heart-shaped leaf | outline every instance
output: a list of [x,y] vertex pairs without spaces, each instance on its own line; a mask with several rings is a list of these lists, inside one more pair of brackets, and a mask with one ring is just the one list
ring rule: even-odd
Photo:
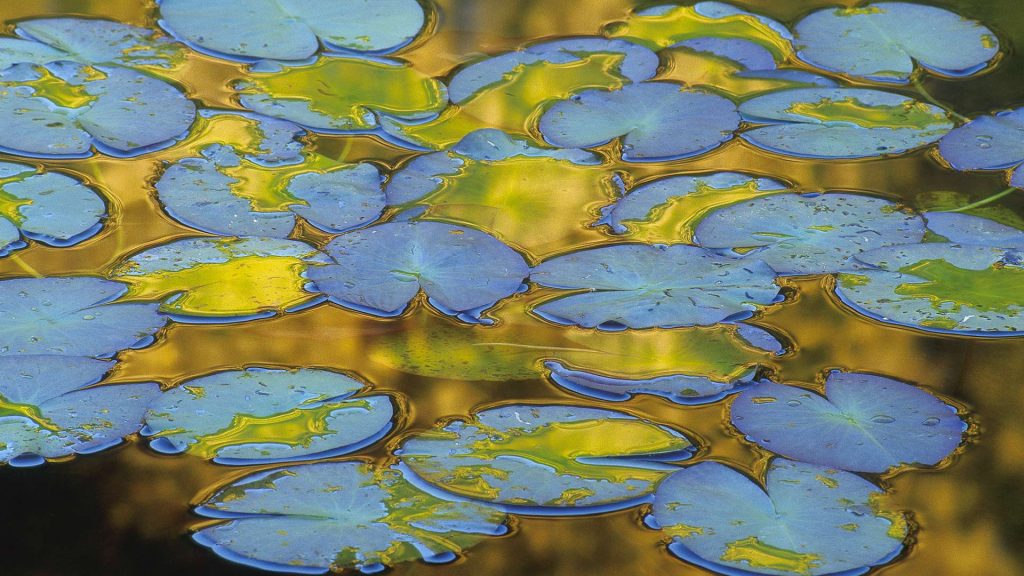
[[731,406],[731,422],[752,441],[777,454],[805,462],[852,471],[880,473],[904,465],[934,465],[946,458],[957,448],[967,427],[957,414],[956,409],[922,389],[890,378],[865,373],[847,373],[835,371],[828,376],[823,397],[807,389],[765,381],[744,391]]
[[150,445],[158,451],[168,453],[187,453],[223,464],[239,465],[321,458],[354,452],[383,438],[393,428],[394,404],[387,395],[353,396],[364,389],[364,384],[345,375],[324,370],[304,369],[290,370],[250,368],[244,370],[222,372],[189,380],[164,394],[148,408],[144,433],[155,438]]
[[978,117],[954,129],[939,141],[939,153],[956,170],[1011,170],[1010,184],[1018,188],[1024,188],[1024,170],[1019,169],[1024,160],[1024,107],[990,115]]
[[999,53],[999,44],[995,34],[979,23],[938,7],[902,2],[881,2],[853,8],[826,8],[810,14],[796,24],[794,44],[800,59],[818,68],[873,81],[904,84],[909,82],[916,65],[943,76],[966,77],[982,69]]
[[451,562],[462,551],[487,538],[508,532],[505,514],[473,503],[444,501],[417,490],[395,469],[378,469],[359,461],[317,463],[257,472],[224,486],[197,509],[199,514],[231,520],[199,530],[193,539],[227,559],[266,570],[311,573],[357,569],[365,573],[375,573],[399,563],[421,559],[433,563]]
[[620,509],[635,505],[651,494],[656,484],[672,468],[661,463],[689,457],[693,444],[682,434],[661,425],[620,412],[579,406],[506,404],[478,412],[471,419],[451,421],[433,430],[408,437],[397,451],[403,463],[424,481],[441,491],[494,504],[506,509],[558,515]]
[[728,574],[810,575],[859,574],[874,566],[889,562],[902,550],[908,530],[904,514],[884,507],[884,492],[859,476],[834,469],[774,458],[769,464],[763,487],[744,474],[718,462],[702,462],[675,473],[662,482],[656,493],[652,519],[673,539],[668,549],[678,557],[712,571]]
[[594,90],[585,91],[551,106],[540,119],[539,128],[547,142],[563,148],[588,148],[598,146],[621,137],[622,157],[629,162],[652,162],[698,155],[713,149],[730,139],[739,125],[740,119],[732,102],[716,94],[687,89],[677,84],[662,82],[643,82],[612,91]]
[[547,260],[533,269],[529,280],[543,286],[584,292],[544,301],[533,312],[553,322],[605,329],[671,327],[709,325],[746,315],[762,306],[773,304],[779,295],[779,288],[774,282],[776,274],[760,260],[738,261],[716,256],[698,247],[679,244],[671,245],[621,244],[584,250]]
[[97,452],[123,442],[123,438],[138,431],[142,425],[142,417],[147,405],[161,393],[157,383],[140,383],[94,386],[111,367],[111,363],[83,357],[54,355],[28,355],[14,357],[0,356],[0,461],[17,466],[40,465],[47,459]]
[[559,362],[549,361],[544,364],[550,372],[549,379],[558,385],[582,395],[607,401],[620,402],[629,400],[636,395],[651,395],[663,397],[677,404],[690,405],[707,404],[720,400],[730,394],[740,391],[754,376],[754,372],[749,372],[738,380],[722,382],[705,376],[686,374],[678,374],[642,379],[626,379],[610,377],[592,372],[572,369]]
[[740,136],[757,147],[781,154],[818,159],[863,158],[903,153],[935,142],[952,129],[953,125],[946,110],[902,95],[875,90],[850,88],[802,88],[769,93],[740,104],[739,111],[745,121],[766,125],[743,131]]
[[740,258],[752,258],[766,261],[778,274],[789,275],[830,273],[849,268],[851,258],[864,251],[887,246],[919,242],[925,235],[925,223],[918,215],[902,212],[896,204],[885,199],[853,194],[830,193],[820,195],[778,194],[731,205],[712,212],[697,225],[694,238],[699,245]]
[[384,224],[340,235],[324,247],[335,263],[328,266],[311,268],[306,276],[336,304],[381,316],[394,316],[402,313],[421,289],[435,308],[469,322],[480,321],[480,313],[519,290],[529,272],[523,257],[493,237],[478,231],[435,222],[397,222]]
[[21,63],[42,65],[58,61],[71,61],[83,64],[106,64],[145,68],[166,69],[176,66],[184,61],[186,51],[185,47],[148,29],[109,20],[67,17],[63,18],[44,18],[25,20],[16,23],[15,32],[22,38],[0,38],[0,69]]

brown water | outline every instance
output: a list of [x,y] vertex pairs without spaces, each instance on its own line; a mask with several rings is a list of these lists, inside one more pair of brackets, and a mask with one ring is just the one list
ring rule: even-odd
[[[944,469],[906,472],[887,482],[898,506],[913,512],[914,540],[904,557],[877,571],[889,575],[1024,575],[1024,389],[1024,338],[989,340],[932,335],[886,326],[851,313],[831,297],[823,279],[789,281],[799,295],[755,321],[790,335],[796,352],[770,361],[751,352],[751,360],[767,362],[783,382],[813,382],[829,368],[870,371],[922,385],[960,401],[973,414],[977,434]],[[104,453],[29,469],[0,468],[0,492],[4,499],[4,526],[0,546],[0,573],[7,575],[256,574],[260,571],[225,562],[189,540],[187,531],[203,523],[189,508],[205,490],[253,471],[207,464],[197,458],[158,456],[137,441]],[[409,410],[404,430],[424,429],[443,417],[466,414],[478,406],[502,400],[583,400],[557,389],[538,376],[523,380],[464,380],[476,365],[500,361],[532,367],[538,358],[518,358],[499,347],[441,350],[423,331],[453,324],[421,307],[401,320],[374,319],[325,304],[302,312],[240,325],[171,325],[151,348],[123,353],[114,381],[156,380],[167,386],[215,370],[248,365],[333,367],[357,372],[381,389],[404,394]],[[483,541],[453,565],[402,564],[393,569],[398,575],[673,574],[706,573],[670,556],[661,542],[663,535],[640,526],[641,510],[570,519],[519,517],[510,536]],[[96,273],[145,246],[195,234],[160,212],[151,186],[160,162],[181,153],[173,149],[128,160],[102,159],[45,162],[45,166],[73,173],[102,189],[113,202],[113,219],[100,235],[76,247],[59,249],[36,245],[0,262],[0,276],[21,276],[27,266],[45,275]],[[614,165],[635,180],[683,171],[743,170],[794,182],[803,190],[840,189],[868,191],[913,202],[924,191],[951,190],[977,200],[1003,188],[998,174],[963,174],[944,169],[925,151],[887,160],[814,162],[769,155],[737,140],[700,158],[641,166]],[[441,0],[436,33],[402,55],[423,73],[444,78],[459,63],[543,37],[596,33],[604,24],[624,18],[637,3],[626,0],[588,0],[578,3],[525,0]],[[1014,48],[1024,45],[1024,8],[1018,0],[932,1],[996,29],[1008,53],[993,71],[963,82],[927,81],[933,96],[967,117],[1024,104],[1024,59]],[[702,454],[757,470],[768,455],[735,437],[723,420],[722,404],[688,408],[642,396],[623,406],[636,413],[684,428],[701,440]],[[0,18],[8,23],[26,17],[75,14],[106,17],[150,27],[155,7],[141,0],[0,1]],[[713,367],[712,346],[657,330],[640,345],[658,373],[684,361],[725,372],[730,364]],[[237,109],[225,81],[239,72],[236,66],[195,55],[187,64],[185,90],[210,105]],[[319,136],[318,151],[351,162],[370,158],[392,169],[412,154],[371,137]],[[516,342],[595,338],[584,331],[530,323],[505,322],[491,341]],[[789,24],[829,2],[814,0],[747,0],[734,3]],[[431,375],[414,375],[393,366],[396,347],[411,349],[436,363]],[[1003,205],[1024,216],[1024,193],[1004,198]],[[496,315],[512,319],[515,304],[505,303]],[[385,459],[388,445],[377,445],[368,455]],[[609,341],[598,345],[610,352],[623,344]],[[578,243],[593,242],[581,229]],[[325,238],[311,233],[305,238],[322,243]]]

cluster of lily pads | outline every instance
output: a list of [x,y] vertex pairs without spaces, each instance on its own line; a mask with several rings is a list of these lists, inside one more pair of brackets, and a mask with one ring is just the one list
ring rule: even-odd
[[[738,139],[768,152],[820,161],[893,155],[929,147],[957,170],[1007,170],[1010,185],[1023,187],[1024,126],[1019,109],[957,124],[957,114],[902,90],[925,74],[965,78],[994,64],[999,42],[988,28],[939,8],[896,2],[815,11],[791,28],[720,2],[650,7],[591,36],[541,42],[462,65],[444,83],[389,55],[427,37],[435,18],[416,0],[161,0],[159,32],[104,20],[66,18],[22,20],[0,46],[0,151],[33,158],[130,157],[166,148],[171,156],[153,184],[163,212],[198,235],[130,253],[99,277],[0,279],[0,417],[0,461],[22,466],[102,450],[138,432],[161,454],[186,453],[225,465],[290,464],[249,474],[206,496],[196,512],[225,521],[196,531],[195,539],[231,560],[276,570],[313,573],[351,568],[370,573],[409,559],[443,563],[479,541],[508,532],[509,514],[578,515],[648,505],[647,526],[663,531],[673,555],[721,573],[802,574],[858,573],[899,556],[910,531],[905,514],[887,507],[880,475],[949,462],[968,428],[954,404],[912,384],[860,372],[831,372],[820,387],[770,382],[753,369],[729,382],[689,372],[629,379],[563,359],[545,359],[549,382],[587,399],[588,404],[500,403],[393,440],[385,463],[356,458],[308,463],[361,451],[403,428],[404,401],[352,375],[326,369],[251,367],[199,376],[162,391],[156,383],[106,383],[121,351],[146,345],[169,322],[247,322],[324,303],[386,319],[425,306],[465,330],[490,330],[494,310],[528,293],[539,298],[529,311],[535,321],[610,333],[730,325],[747,344],[778,355],[788,348],[774,333],[744,321],[784,301],[781,278],[827,274],[837,300],[868,318],[927,331],[988,338],[1024,335],[1020,281],[1024,274],[1024,231],[987,218],[956,212],[919,211],[874,194],[827,191],[808,193],[783,180],[736,172],[663,175],[627,188],[614,167],[699,156]],[[101,194],[70,176],[7,161],[0,164],[0,257],[33,241],[64,247],[97,234],[107,213]],[[735,431],[771,458],[754,472],[711,460],[692,462],[701,443],[687,430],[596,404],[626,401],[642,393],[680,404],[721,402]],[[247,67],[232,83],[240,110],[196,106],[175,82],[191,50]],[[418,153],[398,167],[328,158],[310,143],[317,134],[371,134]],[[665,77],[664,61],[675,53],[725,64],[718,84],[680,83]],[[516,206],[563,207],[567,197],[581,206],[578,222],[557,211],[544,226],[517,218]],[[507,184],[512,170],[564,188],[565,198]],[[228,125],[241,126],[248,139],[206,140]],[[295,238],[306,225],[331,238],[318,245]],[[581,223],[597,236],[577,240]]]

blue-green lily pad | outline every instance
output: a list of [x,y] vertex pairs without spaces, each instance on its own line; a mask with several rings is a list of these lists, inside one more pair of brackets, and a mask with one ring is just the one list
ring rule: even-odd
[[649,522],[660,527],[672,539],[668,550],[682,559],[718,573],[744,575],[753,573],[786,576],[801,574],[809,576],[861,574],[871,568],[892,561],[903,548],[908,529],[906,518],[900,512],[887,508],[882,490],[855,474],[805,463],[776,458],[769,463],[763,486],[743,473],[718,462],[701,462],[673,474],[659,486]]
[[741,137],[759,148],[787,155],[819,159],[862,158],[898,154],[930,144],[938,140],[954,127],[946,110],[902,95],[869,89],[843,88],[799,88],[770,93],[744,102],[738,109],[746,122],[764,125],[741,132]]
[[320,51],[321,44],[329,50],[352,52],[385,53],[394,51],[410,43],[424,27],[426,18],[423,8],[417,0],[348,0],[341,2],[330,0],[248,0],[241,4],[233,0],[160,0],[160,25],[196,49],[219,57],[244,61],[267,59],[292,61],[309,59]]
[[495,238],[480,231],[434,222],[397,222],[384,224],[339,235],[324,248],[335,264],[310,269],[306,275],[318,289],[339,305],[381,316],[394,316],[402,313],[421,289],[435,308],[469,322],[478,322],[483,311],[520,289],[529,271],[522,256]]
[[563,148],[588,148],[598,146],[621,137],[623,159],[630,162],[652,162],[698,155],[713,149],[730,139],[739,125],[740,119],[732,102],[715,94],[687,89],[677,84],[662,82],[646,82],[628,85],[615,91],[594,90],[585,91],[552,105],[539,120],[539,129],[547,142]]
[[195,118],[196,108],[177,88],[165,82],[125,68],[110,66],[85,66],[70,62],[57,62],[41,66],[17,65],[0,72],[0,120],[6,128],[0,134],[0,148],[20,155],[63,158],[78,158],[92,156],[93,148],[106,154],[122,157],[138,155],[170,144],[187,133]]
[[740,261],[716,256],[698,247],[679,244],[671,245],[621,244],[584,250],[547,260],[533,269],[529,280],[543,286],[583,292],[544,301],[533,310],[535,314],[555,322],[604,329],[671,327],[710,325],[748,315],[759,307],[774,303],[779,296],[779,288],[774,281],[776,275],[766,263],[755,259]]
[[978,245],[1000,248],[1011,248],[1024,251],[1024,230],[1006,225],[989,219],[962,213],[950,212],[925,212],[923,215],[927,222],[928,229],[951,242],[959,244]]
[[878,375],[833,371],[826,379],[824,397],[804,388],[765,381],[744,391],[731,406],[731,422],[751,441],[772,452],[801,461],[850,471],[880,473],[906,465],[935,465],[950,455],[959,445],[967,427],[954,408],[921,388]]
[[161,452],[175,454],[185,452],[223,464],[239,465],[321,458],[354,452],[379,440],[393,428],[394,404],[387,395],[353,396],[364,389],[364,384],[346,375],[325,370],[305,369],[290,370],[249,368],[244,370],[223,372],[189,380],[164,394],[148,408],[144,434],[154,437],[151,446]]
[[436,429],[408,437],[396,452],[404,464],[422,480],[442,492],[493,504],[503,509],[542,514],[579,514],[626,508],[644,501],[672,467],[663,463],[689,457],[694,447],[683,434],[666,427],[622,412],[580,406],[507,404],[477,412],[471,419],[450,421]]
[[1021,250],[1012,248],[944,243],[926,243],[885,248],[859,254],[856,259],[873,269],[857,270],[840,275],[835,289],[838,297],[857,312],[882,321],[936,332],[995,337],[1024,335],[1024,303],[1020,296],[1024,273]]
[[59,61],[71,61],[83,64],[107,64],[137,67],[170,68],[183,61],[185,56],[185,47],[148,29],[107,20],[87,18],[42,18],[19,21],[14,30],[21,38],[0,38],[0,70],[21,62],[41,65]]
[[782,194],[763,197],[725,207],[713,212],[698,224],[694,235],[698,245],[740,258],[754,258],[766,261],[778,274],[789,275],[833,273],[849,268],[851,258],[864,251],[887,246],[919,242],[925,235],[925,225],[921,216],[901,211],[895,203],[877,197],[839,193],[817,195]]
[[127,293],[127,286],[121,283],[88,277],[51,277],[47,278],[20,278],[0,281],[0,355],[58,355],[104,357],[113,355],[121,350],[148,344],[168,319],[158,313],[156,304],[120,303],[115,301]]
[[818,68],[851,76],[881,82],[905,84],[909,82],[916,65],[943,76],[966,77],[986,67],[999,52],[999,42],[993,32],[979,23],[938,7],[902,2],[880,2],[852,8],[826,8],[812,13],[796,24],[794,44],[800,59]]
[[257,472],[230,483],[208,498],[196,511],[201,514],[230,521],[201,529],[193,538],[228,560],[276,572],[323,573],[355,568],[365,573],[377,573],[389,566],[420,559],[434,564],[454,561],[457,554],[487,538],[507,533],[505,514],[477,504],[442,500],[417,490],[396,469],[379,469],[359,461],[315,463]]
[[75,178],[52,172],[39,172],[35,167],[0,161],[0,257],[26,244],[20,240],[22,236],[52,246],[64,247],[79,243],[95,235],[102,227],[102,219],[106,214],[106,207],[102,198],[93,190]]
[[0,356],[0,461],[17,466],[31,466],[41,464],[47,459],[97,452],[122,442],[125,436],[138,432],[146,406],[161,393],[157,383],[140,383],[94,386],[113,367],[110,362],[75,356],[49,355],[26,355],[22,356]]
[[688,405],[708,404],[720,400],[730,394],[738,392],[748,384],[754,376],[753,371],[736,380],[723,382],[705,376],[686,374],[678,374],[642,379],[628,379],[611,377],[584,370],[573,369],[560,362],[547,360],[544,365],[550,372],[549,379],[557,385],[582,395],[607,401],[620,402],[627,401],[638,395],[652,395],[665,398],[677,404]]
[[990,115],[980,116],[953,130],[939,141],[939,153],[955,169],[964,171],[973,170],[1011,170],[1010,183],[1015,187],[1024,188],[1024,171],[1020,167],[1024,160],[1024,107]]

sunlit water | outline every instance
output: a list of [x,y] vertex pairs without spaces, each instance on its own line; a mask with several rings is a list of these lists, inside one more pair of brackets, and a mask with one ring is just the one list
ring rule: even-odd
[[[886,325],[852,313],[832,296],[828,278],[782,279],[790,298],[753,321],[787,337],[793,350],[780,358],[735,345],[730,328],[643,331],[627,342],[616,335],[547,324],[523,313],[544,296],[534,291],[503,302],[491,313],[498,326],[467,328],[420,305],[399,319],[381,319],[325,304],[263,320],[234,324],[171,324],[151,347],[122,353],[111,383],[155,380],[167,388],[214,371],[252,366],[333,368],[357,374],[379,391],[394,393],[403,412],[396,434],[358,454],[383,462],[404,435],[500,401],[559,401],[619,409],[685,430],[698,443],[697,454],[758,473],[770,454],[740,439],[729,426],[721,403],[686,408],[648,395],[612,405],[574,395],[542,378],[541,362],[552,357],[626,376],[697,372],[725,379],[759,362],[781,382],[814,384],[830,369],[868,371],[919,384],[965,409],[973,426],[966,446],[937,470],[911,470],[882,481],[897,508],[910,511],[913,529],[905,555],[877,571],[887,574],[1022,574],[1024,570],[1023,428],[1018,417],[1024,394],[1018,380],[1024,364],[1021,338],[981,339],[937,335]],[[193,457],[157,455],[137,439],[111,451],[29,469],[0,468],[0,486],[7,502],[0,556],[5,575],[165,574],[258,574],[257,570],[224,561],[188,539],[189,533],[207,523],[189,511],[215,489],[260,467],[228,468]],[[939,166],[928,149],[878,161],[807,161],[768,154],[736,139],[716,151],[688,160],[555,170],[544,160],[509,162],[492,171],[468,171],[441,195],[428,199],[432,218],[484,228],[537,262],[549,255],[606,241],[608,234],[590,226],[615,192],[614,174],[629,185],[657,176],[682,172],[740,170],[793,183],[798,190],[863,190],[917,205],[952,192],[960,204],[989,196],[1005,187],[997,173],[959,173]],[[641,525],[643,509],[571,518],[515,517],[510,535],[484,540],[451,565],[439,567],[411,561],[394,566],[394,574],[696,574],[705,572],[671,556],[663,546],[664,535]],[[111,216],[101,234],[70,249],[34,245],[0,261],[3,277],[108,273],[127,255],[195,233],[160,211],[152,188],[162,161],[180,159],[190,143],[130,159],[47,160],[44,166],[73,174],[98,187],[109,198]],[[435,31],[401,54],[421,76],[447,79],[458,64],[552,36],[594,34],[627,16],[636,3],[625,0],[591,0],[582,5],[531,1],[441,0]],[[969,117],[1024,104],[1024,62],[1016,48],[1024,43],[1024,12],[1014,0],[931,2],[985,23],[999,34],[1005,53],[992,71],[964,81],[927,80],[928,91],[952,109]],[[0,15],[9,24],[28,17],[74,14],[105,17],[151,27],[156,8],[142,1],[52,0],[0,5]],[[244,75],[238,65],[192,54],[176,77],[190,97],[210,107],[239,109],[229,82]],[[333,161],[374,161],[387,173],[416,155],[376,137],[316,135],[316,151]],[[735,3],[789,24],[829,2],[749,0]],[[699,68],[682,54],[668,63],[661,77],[690,82],[721,83],[720,69]],[[482,101],[475,116],[511,131],[521,130],[531,106],[507,111]],[[194,129],[194,142],[239,141],[245,127],[210,122],[211,130]],[[228,303],[257,299],[265,287],[244,282],[253,270],[240,267]],[[576,87],[601,79],[599,64],[584,70],[567,69],[556,79]],[[647,242],[691,232],[651,224],[629,237]],[[329,235],[302,224],[294,237],[322,246]],[[1024,195],[1012,194],[998,205],[1024,215]],[[452,136],[426,126],[420,134],[447,145]],[[176,289],[174,285],[147,285],[137,294],[152,296]],[[491,208],[499,197],[515,208],[513,215]],[[714,207],[695,198],[694,219]],[[529,194],[536,187],[546,187],[554,201]],[[726,89],[737,94],[754,88],[737,84]],[[518,99],[531,101],[526,82]]]

